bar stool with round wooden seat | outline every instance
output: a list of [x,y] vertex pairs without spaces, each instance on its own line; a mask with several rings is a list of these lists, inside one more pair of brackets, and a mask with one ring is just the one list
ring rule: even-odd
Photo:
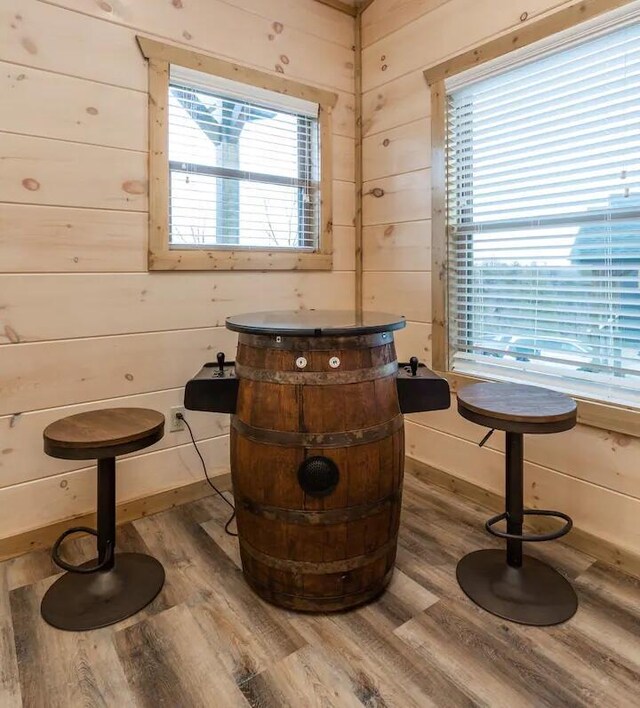
[[[505,383],[479,383],[464,388],[458,392],[458,411],[465,418],[480,425],[506,432],[506,511],[487,520],[485,527],[490,533],[506,540],[506,554],[500,550],[478,550],[463,557],[457,565],[457,579],[464,592],[479,606],[500,617],[524,624],[543,626],[557,624],[571,618],[577,609],[577,597],[570,583],[554,569],[535,558],[522,554],[522,542],[540,542],[559,538],[569,532],[572,526],[572,519],[562,512],[545,510],[524,510],[523,505],[523,434],[545,434],[569,430],[576,425],[576,404],[571,398],[563,394],[535,386]],[[524,515],[557,517],[565,522],[559,530],[545,534],[523,534]],[[493,525],[506,519],[506,531],[498,531]]]
[[[150,603],[159,593],[164,583],[165,574],[162,565],[153,557],[138,553],[115,554],[116,511],[115,476],[116,457],[146,448],[161,439],[164,433],[164,415],[153,410],[137,408],[113,408],[82,413],[64,418],[49,425],[44,432],[44,451],[52,457],[76,460],[97,459],[97,530],[86,527],[71,527],[59,537],[52,549],[52,558],[57,565],[68,572],[55,581],[44,596],[41,607],[42,616],[50,624],[60,629],[77,631],[95,629],[115,623],[136,613]],[[75,533],[87,533],[97,537],[98,559],[74,567],[60,557],[60,546],[65,537]]]

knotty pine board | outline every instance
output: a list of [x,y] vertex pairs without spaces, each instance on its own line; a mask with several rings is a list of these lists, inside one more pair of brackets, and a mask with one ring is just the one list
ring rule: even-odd
[[[289,26],[345,47],[352,48],[354,37],[354,19],[346,15],[313,0],[271,0],[267,3],[263,0],[225,0],[227,4],[232,5],[244,11],[265,17],[273,22],[286,18],[282,23],[284,32]],[[76,4],[80,4],[81,0],[73,0]],[[67,5],[69,0],[63,0]]]
[[0,93],[3,97],[0,113],[0,128],[7,132],[72,141],[145,152],[148,148],[147,125],[147,98],[144,93],[6,62],[0,62]]
[[396,312],[412,321],[427,323],[431,323],[431,274],[427,272],[388,272],[366,271],[363,275],[363,297],[365,310]]
[[[640,514],[640,500],[579,479],[540,465],[527,462],[525,466],[525,507],[558,509],[570,515],[578,528],[637,554],[640,550],[640,526],[637,522]],[[411,457],[499,494],[504,494],[504,456],[491,448],[479,448],[476,442],[469,442],[408,421],[406,425],[407,455]]]
[[34,0],[4,0],[0,7],[0,24],[4,31],[3,40],[0,44],[0,59],[18,64],[132,89],[145,93],[147,89],[147,76],[146,63],[135,41],[135,32],[110,23],[97,22],[83,14],[66,11],[60,8]]
[[[5,132],[146,152],[148,148],[147,97],[142,93],[81,79],[0,61],[0,91],[6,98],[1,107],[0,127]],[[333,176],[335,180],[354,181],[354,141],[352,137],[341,135],[334,124],[333,155]],[[44,100],[48,109],[42,110]]]
[[412,355],[418,357],[419,361],[429,366],[431,365],[431,324],[409,321],[405,328],[395,332],[395,344],[397,353],[398,361],[404,362],[408,362]]
[[[44,453],[42,435],[44,428],[51,423],[63,417],[107,407],[133,407],[150,408],[163,413],[166,419],[165,435],[160,441],[147,450],[151,451],[189,444],[191,440],[186,428],[177,432],[169,432],[169,421],[172,407],[183,406],[184,398],[184,387],[111,399],[24,413],[18,416],[0,416],[0,437],[2,444],[0,451],[0,488],[33,480],[85,468],[90,464],[85,460],[69,460],[53,458]],[[230,419],[229,415],[194,411],[186,411],[185,415],[197,441],[228,434]],[[228,358],[234,359],[234,352],[226,351]],[[139,451],[128,456],[140,455]],[[210,358],[215,361],[215,352]]]
[[375,0],[365,11],[362,16],[363,47],[367,47],[384,37],[412,22],[450,0]]
[[[0,272],[10,273],[33,272],[131,272],[147,270],[147,213],[118,210],[50,206],[30,203],[18,204],[0,204]],[[354,183],[335,181],[334,186],[334,271],[355,270],[353,213],[355,198]],[[36,199],[44,185],[27,182],[28,190],[21,182],[19,174],[10,179],[14,191],[23,192],[23,199]],[[70,193],[71,201],[78,182],[73,181],[67,184],[56,184],[57,195]],[[17,159],[12,170],[19,170],[22,165]]]
[[430,116],[431,102],[430,92],[421,70],[416,70],[407,75],[364,93],[363,98],[363,133],[365,137],[378,134]]
[[[89,463],[85,468],[0,489],[0,503],[4,512],[0,517],[0,538],[18,534],[63,519],[95,510],[96,480],[96,468]],[[117,503],[127,501],[202,480],[203,474],[201,463],[190,441],[187,444],[153,452],[145,452],[136,456],[120,459],[117,464]],[[229,439],[226,435],[199,441],[199,448],[205,460],[211,478],[227,473],[229,465]]]
[[366,226],[363,230],[363,262],[365,271],[431,271],[431,219],[419,221],[414,221]]
[[[0,188],[5,201],[30,204],[139,211],[148,211],[148,198],[147,152],[124,150],[8,133],[0,133],[0,150],[4,157],[0,173]],[[353,181],[343,181],[352,175],[350,157],[336,159],[336,167],[343,180],[334,179],[334,223],[341,225],[353,225],[355,191]],[[347,156],[354,143],[350,138],[339,139],[336,149],[347,149]]]
[[[640,439],[622,434],[577,424],[572,430],[560,434],[540,435],[529,435],[525,437],[525,460],[592,484],[604,487],[625,495],[640,499]],[[467,421],[457,413],[456,397],[452,395],[452,407],[446,411],[410,414],[408,420],[471,443],[478,443],[486,433],[487,429]],[[504,453],[504,433],[497,431],[485,444],[490,449]]]
[[[148,82],[147,65],[135,40],[136,33],[152,33],[151,28],[144,26],[134,29],[35,0],[5,0],[0,7],[0,26],[8,28],[6,41],[0,43],[0,60],[24,66],[138,91],[145,101]],[[306,55],[308,36],[298,32],[294,40],[280,33],[275,44],[286,43],[275,52],[265,20],[249,13],[240,13],[240,17],[248,16],[249,24],[258,22],[264,31],[264,38],[238,45],[238,40],[244,38],[244,34],[230,31],[218,22],[221,8],[237,13],[236,9],[220,1],[216,16],[207,14],[214,26],[201,40],[202,47],[186,41],[174,23],[164,30],[157,26],[157,34],[161,38],[265,71],[286,75],[301,81],[336,91],[339,97],[334,112],[334,130],[339,134],[354,138],[353,66],[350,70],[345,66],[353,62],[353,50],[311,37],[310,47],[320,42],[323,59],[317,58],[307,66],[308,72],[303,75],[290,73],[291,60],[286,65],[288,47],[296,44],[305,48]],[[133,10],[149,14],[154,22],[158,19],[158,5],[150,0],[138,0]],[[271,60],[258,56],[265,43],[269,45],[269,56],[280,61],[278,70]],[[82,1],[83,12],[100,7]],[[327,84],[317,79],[318,68]],[[222,52],[223,43],[231,54]]]
[[[353,271],[355,271],[355,227],[352,225],[333,225],[333,268],[334,272],[341,271],[351,271],[353,281]],[[354,287],[355,281],[353,283],[350,287]],[[355,193],[355,184],[354,186],[354,195]]]
[[236,346],[237,335],[222,327],[160,332],[155,333],[74,339],[40,343],[13,344],[0,347],[0,415],[11,415],[24,412],[168,389],[182,387],[205,362],[214,360],[217,351],[226,351],[230,360]]
[[355,139],[334,134],[332,141],[332,175],[334,180],[354,183],[355,167]]
[[354,226],[356,200],[355,195],[355,187],[353,182],[337,181],[333,181],[333,225]]
[[371,225],[395,223],[401,221],[412,221],[423,220],[431,218],[431,181],[430,168],[391,176],[365,182],[363,186],[363,222],[365,226]]
[[[8,204],[0,204],[0,273],[32,273],[147,272],[147,231],[148,215],[144,213],[107,210]],[[355,230],[353,226],[335,226],[333,231],[334,271],[353,271],[355,267]]]
[[221,58],[240,59],[245,63],[296,79],[353,93],[353,50],[285,25],[280,19],[272,21],[251,13],[244,12],[220,0],[194,0],[176,7],[173,3],[156,3],[149,0],[137,0],[126,7],[126,22],[112,14],[109,22],[83,13],[99,7],[94,3],[81,2],[82,12],[32,0],[5,0],[0,18],[1,24],[10,28],[9,36],[0,58],[71,75],[79,74],[98,81],[145,91],[147,85],[146,64],[135,42],[135,32],[149,34],[205,52],[213,52]]
[[419,120],[363,138],[363,173],[365,182],[385,177],[420,170],[431,166],[431,142],[430,138],[431,128],[429,118],[420,118]]
[[223,327],[226,316],[263,308],[264,304],[256,302],[256,281],[262,282],[269,293],[269,309],[310,309],[314,308],[341,309],[353,296],[353,274],[349,272],[307,272],[239,273],[226,271],[213,274],[209,272],[132,273],[0,275],[0,291],[3,308],[0,312],[0,343],[21,343],[169,330],[184,330],[206,327]]
[[[267,3],[263,0],[223,0],[226,4],[236,7],[239,11],[233,16],[235,22],[241,22],[245,13],[256,15],[273,23],[279,21],[282,25],[282,35],[292,28],[347,48],[353,48],[353,19],[318,3],[314,0],[271,0]],[[126,4],[122,2],[113,2],[87,3],[83,0],[49,0],[54,4],[81,12],[103,20],[130,25],[134,19],[142,19],[141,14],[136,15],[131,12],[131,5],[137,4],[136,0],[129,0]],[[174,5],[164,18],[192,18],[199,13],[209,11],[209,7],[212,3],[195,3],[191,2],[179,8]],[[172,12],[174,8],[183,12]],[[219,7],[214,7],[214,11],[219,11]]]
[[40,206],[29,204],[0,204],[0,272],[10,273],[31,272],[53,273],[58,272],[131,272],[147,270],[147,213],[109,210]]
[[147,153],[4,133],[0,133],[0,153],[4,156],[0,168],[0,193],[6,202],[59,206],[88,207],[146,212],[148,207]]
[[565,0],[511,0],[507,2],[492,0],[450,0],[406,26],[365,48],[363,52],[363,91],[369,91],[417,69],[424,69],[477,44],[529,22],[550,10],[569,3]]

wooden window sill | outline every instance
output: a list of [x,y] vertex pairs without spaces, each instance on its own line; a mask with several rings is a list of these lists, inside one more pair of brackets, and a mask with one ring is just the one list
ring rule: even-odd
[[150,271],[195,271],[206,270],[229,271],[235,270],[254,271],[277,270],[306,270],[327,271],[332,269],[332,254],[289,251],[280,252],[272,250],[251,250],[179,249],[156,251],[150,250],[148,266]]

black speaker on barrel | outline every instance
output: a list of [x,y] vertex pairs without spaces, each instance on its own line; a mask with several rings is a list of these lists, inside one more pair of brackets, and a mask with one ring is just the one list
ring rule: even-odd
[[301,487],[308,495],[315,497],[323,497],[327,496],[333,492],[337,486],[340,476],[338,468],[335,462],[329,458],[322,456],[314,456],[305,459],[298,469],[298,480]]

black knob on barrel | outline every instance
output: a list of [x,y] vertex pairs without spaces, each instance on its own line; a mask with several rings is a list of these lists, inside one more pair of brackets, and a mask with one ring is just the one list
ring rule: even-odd
[[419,362],[417,357],[414,356],[410,358],[409,362],[412,376],[416,376],[417,374]]
[[225,356],[224,352],[218,352],[217,355],[217,360],[219,368],[219,373],[221,376],[224,374],[224,370]]

